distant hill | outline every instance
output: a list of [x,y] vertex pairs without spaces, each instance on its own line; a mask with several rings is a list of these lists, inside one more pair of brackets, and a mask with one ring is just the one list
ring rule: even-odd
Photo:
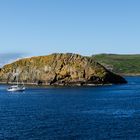
[[93,55],[92,58],[103,65],[104,66],[108,69],[116,73],[123,75],[140,75],[140,55],[124,55],[108,54],[101,54],[97,55]]
[[23,57],[25,55],[21,53],[0,53],[0,67],[2,67],[2,66],[15,60]]
[[4,66],[0,71],[0,82],[10,83],[15,82],[17,77],[16,78],[15,73],[19,73],[19,80],[20,82],[24,81],[26,83],[49,85],[92,85],[115,84],[126,83],[126,81],[124,78],[109,71],[102,66],[93,59],[76,54],[72,54],[68,53],[70,54],[51,54],[53,55],[35,57],[22,59],[12,63]]

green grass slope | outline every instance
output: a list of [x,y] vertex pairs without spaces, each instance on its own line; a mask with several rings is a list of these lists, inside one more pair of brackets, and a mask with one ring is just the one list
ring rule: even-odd
[[95,60],[103,65],[107,68],[116,73],[124,75],[140,75],[140,55],[124,55],[108,54],[100,54],[98,55],[94,55],[91,57],[95,59]]

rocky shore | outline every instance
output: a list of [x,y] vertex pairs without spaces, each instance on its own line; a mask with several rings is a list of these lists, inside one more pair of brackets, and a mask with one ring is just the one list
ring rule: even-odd
[[120,84],[127,83],[127,82],[124,78],[109,71],[104,67],[98,63],[93,59],[76,54],[72,54],[68,53],[66,54],[53,54],[46,56],[41,56],[29,58],[22,59],[12,63],[6,65],[0,69],[0,82],[3,83],[11,83],[15,82],[17,77],[16,74],[18,73],[19,82],[23,82],[22,81],[26,84],[30,83],[40,85],[47,85],[68,86],[82,86],[86,85],[91,86],[99,85],[114,84]]

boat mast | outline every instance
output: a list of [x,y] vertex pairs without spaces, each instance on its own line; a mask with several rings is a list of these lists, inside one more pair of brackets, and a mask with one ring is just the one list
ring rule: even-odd
[[19,85],[19,83],[18,74],[16,75],[17,77],[17,85]]
[[18,75],[17,77],[17,86],[18,84]]

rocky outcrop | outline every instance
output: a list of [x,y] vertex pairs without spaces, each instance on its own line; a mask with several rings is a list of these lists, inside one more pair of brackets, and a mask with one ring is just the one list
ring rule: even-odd
[[53,55],[35,57],[22,59],[7,65],[0,69],[0,82],[10,83],[15,82],[17,77],[15,73],[18,73],[19,81],[22,82],[29,84],[30,83],[44,85],[90,85],[111,84],[117,84],[126,83],[126,80],[122,77],[111,72],[106,69],[101,65],[88,57],[84,57],[80,55],[74,54],[51,54]]

